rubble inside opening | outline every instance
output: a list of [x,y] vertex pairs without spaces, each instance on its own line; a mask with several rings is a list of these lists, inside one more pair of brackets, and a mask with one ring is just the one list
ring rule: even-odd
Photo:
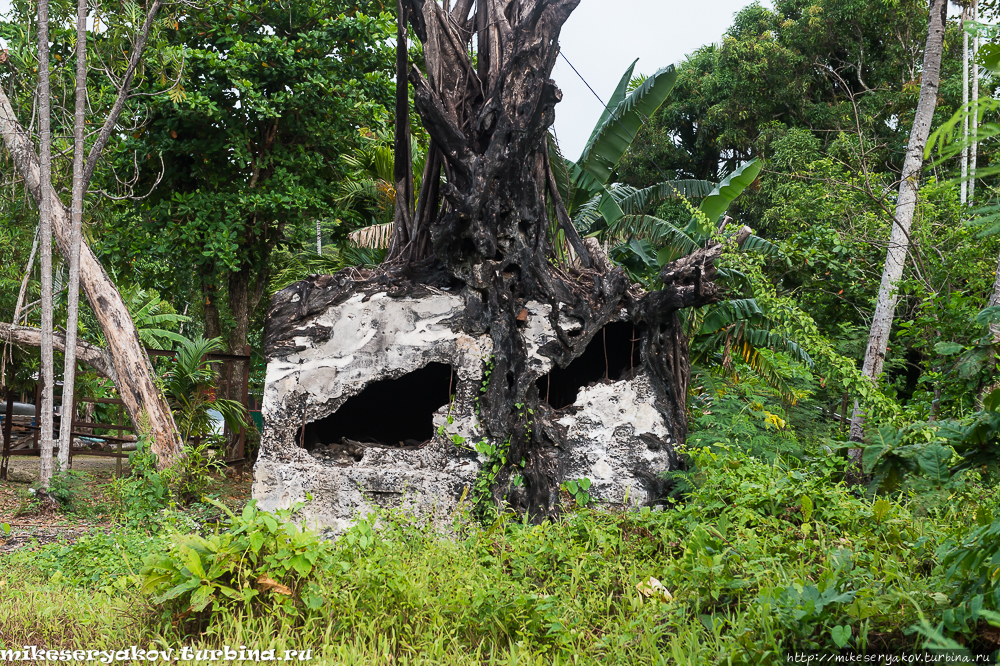
[[634,377],[640,366],[640,342],[638,330],[632,322],[611,322],[594,335],[584,352],[565,368],[553,367],[550,373],[539,378],[536,382],[540,398],[556,409],[562,409],[574,403],[580,389],[592,383],[604,380],[617,381]]
[[364,446],[403,448],[416,448],[433,437],[433,413],[448,404],[455,389],[456,378],[450,365],[434,362],[395,379],[388,379],[372,382],[358,394],[349,398],[332,415],[307,424],[297,432],[297,442],[308,451],[342,449],[342,453],[360,460]]

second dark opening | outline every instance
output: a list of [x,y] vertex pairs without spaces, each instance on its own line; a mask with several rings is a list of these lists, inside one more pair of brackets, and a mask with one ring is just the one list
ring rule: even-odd
[[614,381],[631,378],[640,367],[640,342],[637,328],[631,322],[611,322],[594,336],[581,356],[574,359],[567,368],[554,367],[550,373],[539,378],[536,383],[540,397],[555,409],[562,409],[574,403],[581,388],[595,382],[606,379]]

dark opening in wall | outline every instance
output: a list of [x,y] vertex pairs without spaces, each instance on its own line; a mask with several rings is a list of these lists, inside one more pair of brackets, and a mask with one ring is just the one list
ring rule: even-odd
[[591,383],[606,379],[615,381],[632,377],[640,365],[640,342],[637,328],[631,322],[611,322],[594,336],[581,356],[576,357],[566,369],[554,367],[549,374],[539,378],[536,383],[540,397],[555,409],[561,409],[575,403],[579,389]]
[[306,424],[304,436],[300,427],[297,440],[309,451],[333,445],[349,444],[344,439],[360,443],[396,447],[417,446],[433,437],[433,412],[447,404],[455,390],[455,378],[450,365],[435,362],[398,378],[372,382],[360,393],[350,398],[334,413],[323,419]]

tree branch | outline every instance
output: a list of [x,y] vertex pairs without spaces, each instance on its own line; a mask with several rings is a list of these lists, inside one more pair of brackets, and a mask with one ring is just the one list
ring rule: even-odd
[[108,116],[88,156],[83,177],[83,185],[86,190],[92,178],[97,162],[115,127],[129,95],[132,78],[138,65],[154,19],[162,4],[162,0],[155,0],[147,13],[139,35],[134,45],[125,74],[116,99]]
[[[82,341],[78,341],[75,346],[77,359],[87,364],[99,374],[115,382],[117,377],[111,361],[109,352],[104,348]],[[7,342],[34,347],[41,347],[41,329],[37,328],[0,323],[0,338]],[[66,346],[65,334],[53,333],[53,345],[55,349],[65,352]]]

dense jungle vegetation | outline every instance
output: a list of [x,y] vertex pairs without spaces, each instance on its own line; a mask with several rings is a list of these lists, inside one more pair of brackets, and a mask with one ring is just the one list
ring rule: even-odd
[[[313,662],[356,664],[782,663],[795,650],[894,652],[944,649],[955,655],[995,655],[1000,647],[1000,300],[994,300],[1000,250],[996,145],[997,35],[981,25],[979,170],[972,201],[962,201],[959,127],[970,111],[963,101],[963,25],[947,21],[937,100],[905,267],[882,373],[874,385],[861,373],[920,87],[929,8],[924,0],[777,0],[743,8],[719,42],[702,47],[676,65],[676,81],[598,189],[568,191],[567,208],[583,235],[595,237],[638,284],[652,289],[660,266],[696,244],[686,222],[705,212],[703,180],[737,188],[718,212],[753,230],[751,245],[723,253],[724,301],[685,313],[692,363],[683,469],[668,473],[659,504],[627,512],[594,505],[579,486],[566,487],[563,518],[537,525],[501,508],[456,513],[449,535],[399,511],[368,517],[333,542],[296,525],[293,510],[273,515],[222,495],[222,470],[200,442],[177,467],[163,471],[141,441],[129,474],[100,488],[100,502],[85,501],[88,480],[75,471],[55,476],[50,490],[66,520],[103,525],[75,539],[0,554],[0,652],[29,644],[54,649],[200,649],[309,650]],[[386,243],[373,242],[393,220],[396,4],[377,0],[238,1],[168,6],[156,19],[121,123],[96,171],[84,217],[84,236],[123,295],[145,345],[182,352],[158,378],[180,428],[211,443],[208,395],[215,377],[200,358],[211,350],[252,354],[251,393],[263,394],[263,320],[271,294],[309,275],[382,262]],[[41,288],[37,261],[25,279],[40,216],[7,152],[0,158],[0,322],[38,326]],[[34,3],[16,0],[0,28],[6,47],[0,81],[22,121],[35,117]],[[52,3],[53,154],[72,150],[73,5]],[[144,11],[135,5],[100,5],[88,50],[94,63],[119,59]],[[2,362],[5,386],[32,396],[40,365],[37,348],[7,344]],[[87,82],[90,108],[110,108],[115,84],[95,65]],[[112,383],[81,364],[78,387],[93,398],[111,396]],[[16,511],[0,518],[0,543],[16,521],[43,509],[25,488]],[[412,115],[414,174],[422,173],[429,136]],[[55,259],[56,328],[66,324],[65,268]],[[105,345],[94,313],[81,303],[80,339]],[[863,442],[848,440],[855,400],[866,412]],[[617,96],[656,88],[630,69]],[[69,159],[56,160],[55,180],[70,191]],[[995,22],[994,5],[983,1],[980,21]]]

